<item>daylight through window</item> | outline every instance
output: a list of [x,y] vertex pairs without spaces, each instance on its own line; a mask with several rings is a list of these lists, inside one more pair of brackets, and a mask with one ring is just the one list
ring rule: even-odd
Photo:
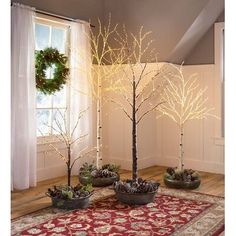
[[[63,116],[66,110],[68,93],[66,85],[62,89],[52,95],[45,95],[37,90],[37,104],[36,108],[37,112],[37,136],[48,136],[53,135],[58,133],[56,130],[58,126],[56,125],[55,120],[60,123],[63,128]],[[58,49],[62,53],[67,54],[67,44],[68,36],[67,38],[68,27],[62,24],[57,24],[51,21],[43,20],[36,20],[35,28],[35,32],[36,50],[42,50],[48,47],[52,47]],[[47,79],[51,79],[54,70],[53,66],[46,71]]]

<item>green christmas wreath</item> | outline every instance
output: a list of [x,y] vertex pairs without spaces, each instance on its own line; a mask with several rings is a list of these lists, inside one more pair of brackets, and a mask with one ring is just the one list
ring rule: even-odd
[[[51,94],[62,89],[63,84],[65,84],[69,74],[69,69],[66,64],[68,59],[65,55],[60,53],[57,49],[49,47],[50,48],[45,48],[44,50],[36,51],[36,61],[35,65],[36,71],[36,88],[40,91],[45,94]],[[46,77],[46,69],[49,67],[53,67],[51,66],[55,66],[54,72],[52,78],[48,79]]]

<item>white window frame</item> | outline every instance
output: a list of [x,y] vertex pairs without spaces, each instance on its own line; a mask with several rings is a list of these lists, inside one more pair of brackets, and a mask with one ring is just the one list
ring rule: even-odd
[[215,145],[224,146],[224,92],[224,42],[224,31],[225,29],[224,22],[218,22],[214,24],[214,43],[215,65],[215,107],[217,108],[216,112],[220,115],[221,120],[215,119],[215,137],[214,139]]
[[[69,59],[69,52],[70,32],[70,26],[68,22],[64,20],[55,18],[56,17],[46,16],[42,14],[38,13],[37,12],[35,20],[35,24],[37,23],[43,25],[49,25],[56,28],[64,28],[66,31],[66,39],[67,37],[65,48],[65,53],[68,57]],[[58,135],[47,135],[45,136],[41,136],[37,137],[37,144],[45,146],[45,142],[56,143],[61,143],[58,138],[55,137]],[[70,90],[68,85],[66,85],[66,101],[67,115],[67,119],[69,120],[70,100]],[[38,108],[41,109],[52,109],[52,107],[48,108],[47,107],[43,108]],[[62,108],[57,108],[60,109],[64,109]]]

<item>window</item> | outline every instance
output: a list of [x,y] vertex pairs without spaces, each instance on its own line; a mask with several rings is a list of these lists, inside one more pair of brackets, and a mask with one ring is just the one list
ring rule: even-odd
[[[37,90],[36,104],[37,126],[37,136],[48,136],[58,134],[57,129],[57,125],[55,119],[63,126],[63,115],[65,114],[68,101],[68,90],[66,86],[64,86],[63,89],[57,92],[52,95],[45,95]],[[50,20],[39,18],[37,18],[35,25],[35,32],[36,50],[42,50],[47,47],[53,47],[58,49],[61,53],[68,54],[67,46],[68,44],[68,26],[61,23]],[[53,66],[46,71],[47,79],[50,79],[53,74]]]
[[215,43],[215,78],[216,76],[215,85],[215,102],[216,102],[215,106],[217,110],[218,114],[220,114],[221,118],[220,120],[215,120],[215,135],[217,142],[217,146],[219,143],[219,145],[224,143],[225,129],[224,131],[225,121],[225,117],[224,110],[225,108],[224,91],[225,80],[224,71],[224,40],[225,35],[224,24],[223,22],[216,22],[215,25],[214,39]]
[[221,90],[221,95],[222,93],[221,102],[221,109],[222,119],[221,117],[222,122],[221,127],[222,125],[221,136],[224,137],[225,137],[225,38],[224,27],[222,30],[222,61],[222,73]]

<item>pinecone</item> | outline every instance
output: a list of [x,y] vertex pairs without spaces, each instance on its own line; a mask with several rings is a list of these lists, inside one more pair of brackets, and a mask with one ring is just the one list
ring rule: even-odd
[[175,169],[170,167],[169,168],[168,167],[166,171],[170,176],[171,174],[171,176],[175,174]]
[[109,174],[110,176],[110,171],[106,169],[100,171],[101,175],[101,177],[106,177],[104,178],[109,177],[110,177]]
[[91,172],[91,176],[95,178],[99,177],[99,171],[98,170],[94,170]]
[[175,171],[174,178],[174,179],[179,180],[183,180],[183,175],[181,174],[184,174],[180,171]]

